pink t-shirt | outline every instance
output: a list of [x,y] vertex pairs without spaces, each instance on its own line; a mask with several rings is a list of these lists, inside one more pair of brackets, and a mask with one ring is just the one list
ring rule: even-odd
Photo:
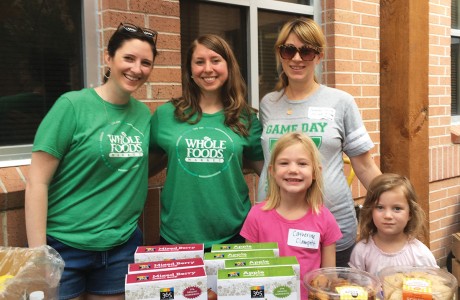
[[[302,281],[304,275],[309,271],[319,268],[321,264],[321,247],[333,244],[343,236],[336,221],[332,214],[326,207],[322,206],[319,213],[315,214],[311,211],[307,212],[303,217],[297,220],[288,220],[282,217],[275,209],[269,210],[261,210],[266,202],[262,202],[252,207],[244,223],[240,234],[246,239],[251,242],[277,242],[279,247],[280,256],[296,256],[299,261]],[[305,289],[301,283],[301,299],[306,299],[307,294]]]
[[417,239],[408,240],[406,244],[400,251],[393,253],[385,253],[376,245],[371,237],[367,243],[362,240],[356,244],[351,255],[349,265],[353,268],[359,269],[370,273],[377,276],[377,273],[383,268],[389,266],[421,266],[438,267],[435,259],[429,248]]

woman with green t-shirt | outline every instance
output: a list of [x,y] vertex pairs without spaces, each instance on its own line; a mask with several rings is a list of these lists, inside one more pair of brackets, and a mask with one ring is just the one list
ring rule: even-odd
[[65,266],[59,289],[59,299],[71,299],[75,298],[98,299],[124,299],[124,281],[127,265],[133,262],[136,247],[142,244],[142,234],[138,228],[137,223],[146,199],[148,175],[148,148],[150,132],[150,111],[146,105],[130,96],[143,85],[151,74],[157,52],[156,47],[157,32],[122,22],[109,41],[104,58],[109,69],[105,76],[105,82],[102,86],[64,93],[56,102],[42,122],[35,136],[29,176],[27,181],[25,206],[28,246],[33,247],[47,244],[57,250],[64,260]]
[[161,215],[160,244],[169,244],[203,243],[206,249],[217,243],[244,242],[239,232],[251,205],[248,188],[243,173],[243,160],[259,174],[263,163],[263,156],[260,139],[262,129],[255,110],[246,103],[246,87],[233,52],[225,40],[215,35],[204,35],[194,41],[188,51],[183,77],[183,96],[172,100],[158,108],[152,117],[151,128],[151,152],[155,162],[167,155],[167,176],[161,195]]

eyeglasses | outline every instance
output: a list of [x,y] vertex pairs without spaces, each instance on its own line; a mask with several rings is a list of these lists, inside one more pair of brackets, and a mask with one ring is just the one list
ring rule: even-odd
[[147,37],[152,39],[155,44],[156,44],[158,33],[155,31],[145,28],[141,28],[135,25],[128,23],[120,23],[120,24],[117,30],[121,30],[119,29],[122,28],[127,31],[131,33],[134,33],[141,32]]
[[318,47],[311,46],[309,45],[305,45],[299,48],[298,48],[293,45],[287,44],[282,45],[278,46],[280,56],[284,59],[293,59],[297,52],[298,54],[299,52],[300,58],[304,61],[312,61],[315,57],[317,55],[320,53]]

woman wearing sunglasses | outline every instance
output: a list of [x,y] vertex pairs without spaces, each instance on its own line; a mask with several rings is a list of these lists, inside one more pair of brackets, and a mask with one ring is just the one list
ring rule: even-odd
[[382,173],[372,159],[369,151],[374,145],[365,128],[354,100],[350,94],[340,90],[321,85],[315,77],[315,67],[321,63],[325,48],[325,38],[319,25],[309,18],[299,18],[286,23],[279,33],[275,47],[277,63],[280,74],[279,79],[274,91],[264,96],[260,105],[260,119],[263,125],[262,142],[264,151],[265,163],[259,183],[258,201],[262,201],[266,198],[267,184],[267,170],[272,146],[282,134],[288,131],[300,131],[310,136],[315,142],[322,156],[322,166],[324,181],[325,204],[334,215],[344,236],[336,243],[336,266],[348,267],[349,258],[356,240],[357,223],[352,195],[343,172],[343,153],[349,156],[354,172],[366,188],[373,178]]
[[133,262],[135,248],[142,243],[142,234],[136,225],[144,206],[147,191],[148,151],[150,132],[150,111],[147,106],[132,97],[132,93],[142,87],[151,74],[157,53],[156,44],[157,33],[131,24],[121,24],[110,39],[104,57],[108,69],[102,86],[65,93],[58,99],[39,127],[34,142],[29,177],[27,181],[25,206],[27,235],[29,246],[35,247],[47,244],[57,250],[66,263],[59,287],[59,299],[124,299],[124,280],[128,263]]

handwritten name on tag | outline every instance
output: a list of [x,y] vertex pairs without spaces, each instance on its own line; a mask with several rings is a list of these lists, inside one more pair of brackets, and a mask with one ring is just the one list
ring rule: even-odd
[[333,120],[335,116],[335,109],[331,108],[323,107],[310,107],[308,110],[308,118],[313,119],[320,119]]
[[288,238],[288,245],[293,246],[312,249],[318,249],[319,247],[320,234],[317,232],[308,231],[293,229],[289,229]]

